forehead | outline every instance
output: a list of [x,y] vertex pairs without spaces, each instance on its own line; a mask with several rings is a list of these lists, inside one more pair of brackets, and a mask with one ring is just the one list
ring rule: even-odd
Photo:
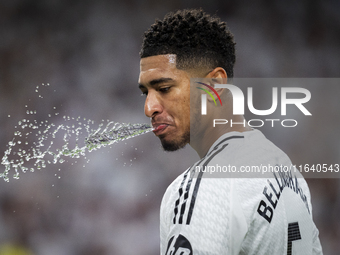
[[141,59],[140,64],[140,68],[139,83],[148,83],[150,80],[165,77],[175,76],[180,74],[181,70],[177,69],[176,66],[176,55],[170,54],[166,54],[168,55],[160,55],[143,58]]

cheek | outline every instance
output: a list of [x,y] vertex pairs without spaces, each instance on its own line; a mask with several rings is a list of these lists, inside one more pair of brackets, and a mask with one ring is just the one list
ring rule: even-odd
[[180,94],[175,97],[169,102],[167,104],[166,110],[169,115],[174,119],[177,126],[177,127],[186,126],[189,124],[190,120],[190,98],[184,97]]
[[186,126],[190,125],[190,94],[189,97],[183,98],[183,100],[182,102],[180,111],[181,111],[183,122],[185,127]]

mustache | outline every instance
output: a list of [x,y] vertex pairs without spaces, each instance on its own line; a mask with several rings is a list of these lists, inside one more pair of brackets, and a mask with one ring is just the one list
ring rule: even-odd
[[152,125],[159,124],[167,124],[171,125],[174,122],[172,117],[168,116],[156,116],[151,118],[151,123]]

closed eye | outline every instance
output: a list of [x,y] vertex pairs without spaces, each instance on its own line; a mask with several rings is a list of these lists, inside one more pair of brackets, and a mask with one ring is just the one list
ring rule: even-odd
[[165,93],[169,92],[169,91],[171,87],[161,87],[163,88],[159,88],[159,91],[163,93]]
[[139,85],[139,89],[140,89],[142,93],[141,96],[146,96],[148,93],[148,91],[146,87],[140,84]]

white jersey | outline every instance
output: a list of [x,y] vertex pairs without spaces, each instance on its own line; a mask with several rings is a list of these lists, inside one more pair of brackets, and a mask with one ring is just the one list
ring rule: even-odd
[[[288,156],[270,142],[260,131],[255,130],[241,133],[236,132],[226,133],[215,142],[208,152],[207,155],[178,177],[168,188],[163,198],[161,206],[160,225],[161,255],[193,255],[260,254],[279,255],[293,254],[323,254],[318,235],[318,231],[312,219],[312,209],[309,190],[306,181],[295,173],[286,174],[280,173],[272,174],[270,178],[210,178],[204,167],[218,165],[247,166],[264,164],[279,165],[287,165],[291,164]],[[197,173],[198,168],[203,169]]]

